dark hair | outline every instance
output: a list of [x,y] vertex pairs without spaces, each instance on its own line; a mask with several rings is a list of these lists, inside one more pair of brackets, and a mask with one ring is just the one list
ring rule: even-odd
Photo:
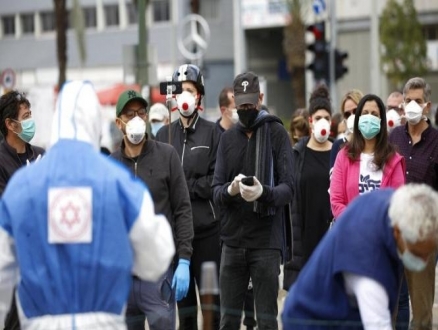
[[218,98],[219,105],[220,107],[225,106],[223,107],[228,107],[230,104],[231,103],[228,97],[229,92],[230,93],[233,94],[234,92],[233,88],[229,87],[226,87],[222,89],[219,95],[219,100]]
[[339,133],[338,128],[339,124],[343,121],[343,116],[341,113],[337,112],[331,118],[330,137],[336,139]]
[[0,97],[0,120],[1,118],[0,127],[0,131],[5,138],[6,138],[8,131],[6,127],[5,120],[8,119],[12,119],[17,120],[18,118],[19,109],[21,104],[26,104],[30,109],[30,103],[23,93],[16,91],[10,91]]
[[297,109],[292,116],[290,124],[289,131],[290,138],[292,145],[295,145],[298,141],[295,137],[294,135],[295,131],[299,131],[304,134],[302,135],[305,136],[310,136],[311,133],[309,121],[309,115],[307,110],[305,109]]
[[309,102],[309,113],[311,117],[317,110],[323,109],[327,111],[331,114],[332,112],[332,108],[328,88],[324,85],[320,85],[313,91],[310,97]]
[[381,121],[380,126],[380,131],[376,137],[376,143],[374,153],[374,163],[377,165],[378,169],[382,169],[387,162],[395,153],[395,149],[393,145],[389,143],[388,136],[386,114],[386,109],[384,103],[377,95],[371,94],[366,94],[360,101],[357,107],[352,138],[348,145],[348,157],[352,160],[358,160],[365,146],[365,141],[358,127],[359,120],[365,103],[374,101],[377,104],[380,114]]

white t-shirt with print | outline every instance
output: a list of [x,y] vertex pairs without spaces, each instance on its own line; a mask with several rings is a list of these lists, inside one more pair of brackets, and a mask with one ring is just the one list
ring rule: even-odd
[[369,192],[380,189],[381,182],[382,182],[383,173],[382,169],[378,170],[376,165],[373,162],[374,154],[369,154],[361,153],[360,158],[360,162],[359,185],[359,194],[363,194]]

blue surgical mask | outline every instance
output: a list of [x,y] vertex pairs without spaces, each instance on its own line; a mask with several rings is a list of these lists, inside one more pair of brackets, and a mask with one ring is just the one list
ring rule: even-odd
[[380,125],[381,119],[375,116],[370,114],[365,114],[367,115],[361,115],[359,119],[358,128],[362,135],[365,139],[369,140],[375,137],[380,131]]
[[24,142],[29,143],[32,139],[34,137],[35,131],[35,122],[33,118],[28,118],[28,119],[20,121],[16,121],[21,124],[22,130],[20,133],[16,133]]
[[158,131],[159,131],[159,129],[165,125],[163,122],[156,122],[154,123],[150,123],[151,127],[151,132],[153,136],[156,136]]
[[427,265],[427,262],[420,258],[414,255],[406,248],[404,252],[400,256],[401,259],[405,267],[409,270],[415,272],[419,272],[423,270],[424,270]]

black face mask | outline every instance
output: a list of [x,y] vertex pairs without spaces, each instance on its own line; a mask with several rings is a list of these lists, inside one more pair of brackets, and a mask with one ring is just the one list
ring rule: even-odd
[[248,128],[252,127],[259,113],[259,111],[255,108],[245,109],[238,109],[237,111],[239,118],[239,120],[244,127]]

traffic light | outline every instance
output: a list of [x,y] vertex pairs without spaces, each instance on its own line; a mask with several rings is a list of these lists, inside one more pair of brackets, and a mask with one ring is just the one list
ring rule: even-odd
[[313,24],[307,27],[307,31],[311,31],[314,36],[314,42],[307,47],[307,49],[314,53],[314,57],[311,63],[306,67],[313,72],[314,78],[316,80],[320,80],[325,79],[328,83],[329,73],[329,54],[327,44],[325,37],[325,22],[321,22]]
[[341,78],[347,73],[348,73],[348,69],[343,62],[344,62],[344,60],[348,58],[348,52],[344,52],[340,51],[337,49],[335,49],[335,80],[337,80]]

